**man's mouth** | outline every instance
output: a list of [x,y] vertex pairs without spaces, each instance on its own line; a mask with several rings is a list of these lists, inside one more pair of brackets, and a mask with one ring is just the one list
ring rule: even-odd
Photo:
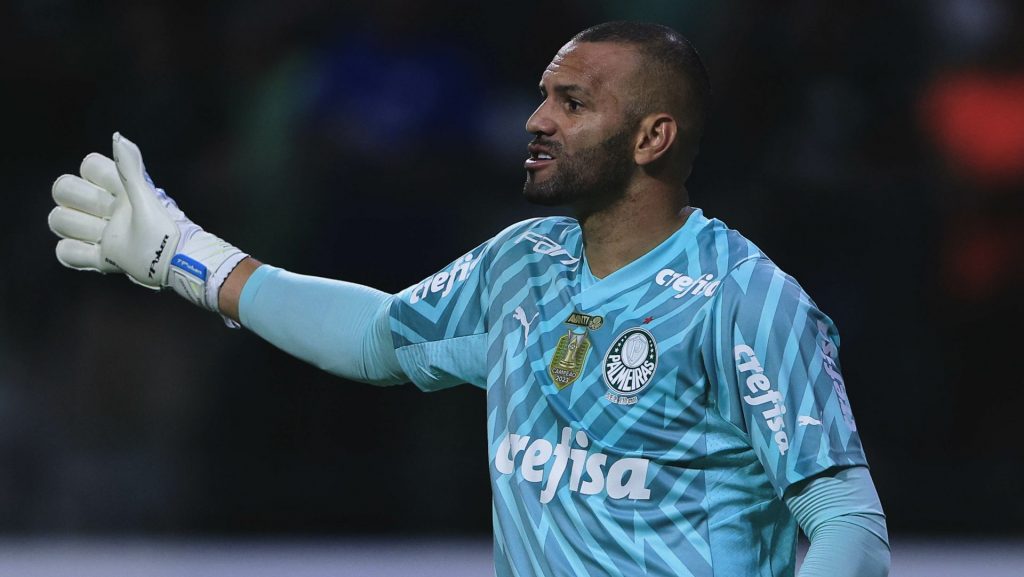
[[528,147],[529,152],[529,156],[524,164],[525,168],[529,170],[534,170],[542,168],[552,163],[556,160],[548,147],[538,144],[531,143]]

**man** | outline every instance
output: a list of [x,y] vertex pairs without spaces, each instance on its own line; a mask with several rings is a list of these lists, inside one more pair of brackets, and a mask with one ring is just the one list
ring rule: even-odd
[[411,381],[428,391],[468,382],[488,390],[488,434],[497,575],[792,575],[798,523],[811,540],[801,576],[887,575],[890,557],[884,517],[868,471],[838,363],[838,333],[796,282],[741,235],[689,206],[685,185],[703,126],[709,90],[706,74],[695,51],[681,35],[664,26],[619,22],[590,27],[561,48],[540,78],[542,102],[526,124],[531,140],[524,194],[533,203],[570,206],[577,218],[538,218],[515,224],[430,277],[395,296],[352,284],[297,275],[262,264],[193,224],[145,174],[139,149],[115,133],[113,161],[94,153],[84,160],[80,178],[66,175],[55,181],[50,227],[61,237],[56,256],[68,267],[121,273],[151,289],[166,287],[249,328],[286,351],[338,375],[380,385]]

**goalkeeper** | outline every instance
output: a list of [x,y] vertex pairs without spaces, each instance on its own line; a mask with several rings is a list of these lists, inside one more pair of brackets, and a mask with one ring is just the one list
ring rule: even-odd
[[525,126],[531,135],[523,196],[535,204],[567,206],[576,217],[538,218],[514,224],[426,279],[395,295],[348,283],[298,275],[261,263],[191,222],[147,174],[137,146],[115,133],[112,159],[96,153],[85,157],[78,176],[64,175],[54,183],[50,227],[59,237],[57,259],[68,268],[123,274],[154,291],[167,288],[330,373],[379,386],[410,382],[427,392],[468,382],[488,391],[487,439],[493,506],[496,575],[793,575],[798,526],[811,540],[800,577],[885,576],[890,564],[885,518],[867,466],[839,362],[837,328],[796,283],[742,235],[690,205],[685,185],[702,134],[710,88],[701,60],[681,34],[659,25],[618,22],[588,28],[561,48],[540,78],[541,102]]

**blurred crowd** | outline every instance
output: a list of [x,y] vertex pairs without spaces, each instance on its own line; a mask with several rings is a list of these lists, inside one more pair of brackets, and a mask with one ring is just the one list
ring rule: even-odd
[[526,118],[539,101],[536,84],[551,56],[573,33],[603,20],[640,19],[671,24],[694,42],[709,68],[714,94],[712,116],[689,187],[692,203],[740,230],[796,278],[839,327],[847,386],[892,531],[1010,533],[1024,527],[1024,457],[1018,427],[1024,396],[1014,363],[1024,305],[1024,7],[1010,0],[933,0],[769,3],[732,0],[445,2],[390,0],[354,4],[316,0],[225,2],[10,0],[0,5],[6,216],[0,235],[0,533],[480,533],[490,529],[483,392],[465,387],[428,395],[407,386],[376,390],[322,374],[170,296],[150,293],[123,280],[67,271],[52,258],[55,240],[45,226],[51,182],[91,151],[109,152],[109,135],[117,129],[141,145],[151,175],[195,221],[263,260],[286,268],[397,291],[427,276],[514,221],[544,213],[521,200]]

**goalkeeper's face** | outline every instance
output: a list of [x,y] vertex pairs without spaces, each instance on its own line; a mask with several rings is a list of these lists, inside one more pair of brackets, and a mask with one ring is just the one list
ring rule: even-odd
[[529,156],[524,165],[527,171],[523,195],[531,202],[544,205],[571,205],[582,211],[596,210],[622,197],[637,168],[634,158],[636,120],[628,112],[632,107],[635,90],[629,87],[640,59],[630,46],[612,43],[570,43],[560,50],[542,75],[540,89],[543,100],[527,122],[526,130],[535,136],[529,145]]

